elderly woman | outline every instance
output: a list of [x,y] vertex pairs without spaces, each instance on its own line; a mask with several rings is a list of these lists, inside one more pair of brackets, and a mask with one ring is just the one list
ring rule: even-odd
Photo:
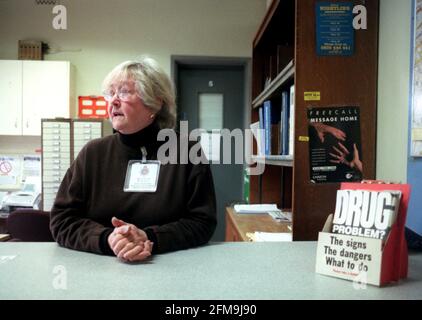
[[162,253],[202,245],[208,242],[216,227],[215,195],[212,177],[209,165],[201,163],[195,165],[191,161],[187,164],[161,164],[157,159],[157,151],[164,142],[159,142],[156,137],[160,129],[168,128],[172,129],[175,125],[175,97],[171,81],[154,60],[147,58],[134,62],[125,62],[114,68],[104,80],[104,95],[109,104],[109,117],[116,134],[92,141],[85,146],[66,173],[58,192],[51,213],[51,230],[54,238],[60,245],[73,249],[116,256],[125,261],[140,261],[155,253]]

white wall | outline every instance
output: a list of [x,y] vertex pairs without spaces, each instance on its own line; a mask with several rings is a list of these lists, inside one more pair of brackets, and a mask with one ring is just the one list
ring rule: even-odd
[[410,74],[411,14],[411,0],[382,0],[380,1],[379,70],[378,104],[377,145],[377,179],[406,182],[407,172],[408,125],[409,84]]
[[59,2],[67,8],[68,26],[67,30],[55,30],[52,26],[53,14],[51,5],[36,5],[34,0],[0,0],[0,59],[17,59],[18,40],[33,39],[42,40],[62,52],[45,56],[45,60],[70,60],[76,69],[76,95],[100,94],[102,79],[112,67],[122,61],[135,58],[142,54],[148,54],[157,59],[170,74],[170,54],[185,55],[234,56],[250,57],[252,52],[252,40],[266,9],[266,0],[88,0],[63,0]]
[[[74,67],[75,95],[101,95],[101,83],[105,75],[118,63],[147,54],[157,59],[164,69],[170,74],[170,58],[171,54],[184,55],[250,57],[252,52],[252,41],[266,10],[266,0],[77,0],[62,0],[58,2],[67,8],[67,30],[55,30],[51,25],[55,16],[52,12],[54,5],[36,5],[36,0],[0,0],[0,59],[18,59],[18,40],[40,40],[49,44],[55,53],[45,55],[45,60],[69,60]],[[21,137],[0,137],[0,152],[29,153],[40,147],[39,140],[31,140]],[[77,110],[77,101],[73,107]]]
[[[54,30],[51,25],[53,16],[51,12],[52,6],[36,5],[34,0],[0,0],[0,59],[17,59],[17,43],[19,39],[38,39],[48,43],[54,48],[63,52],[44,56],[46,60],[70,60],[75,67],[76,95],[99,94],[101,81],[111,67],[124,60],[134,58],[141,54],[149,54],[156,58],[170,73],[170,54],[220,56],[250,56],[252,39],[265,12],[267,0],[122,0],[118,1],[106,0],[63,0],[59,2],[67,7],[68,29],[64,31]],[[406,171],[410,45],[411,0],[381,0],[380,13],[380,36],[377,159],[377,178],[398,181],[406,181]]]

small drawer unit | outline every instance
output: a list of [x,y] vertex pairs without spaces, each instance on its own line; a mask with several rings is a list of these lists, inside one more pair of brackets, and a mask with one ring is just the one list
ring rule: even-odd
[[85,145],[85,144],[94,139],[101,138],[103,135],[103,126],[104,120],[86,119],[86,120],[82,119],[78,119],[73,121],[73,136],[74,158],[76,158],[80,151]]
[[85,145],[90,141],[113,133],[111,126],[106,120],[100,119],[42,119],[42,182],[43,210],[50,211],[53,205],[62,180],[71,164]]
[[46,211],[50,211],[53,205],[58,188],[73,158],[71,144],[71,135],[72,127],[70,119],[62,119],[58,120],[52,119],[42,119],[42,189],[43,209]]

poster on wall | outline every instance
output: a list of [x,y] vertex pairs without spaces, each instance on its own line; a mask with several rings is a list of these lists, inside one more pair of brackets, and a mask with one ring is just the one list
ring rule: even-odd
[[0,158],[0,189],[6,189],[17,188],[20,182],[19,179],[21,172],[22,162],[20,156],[8,155],[2,155]]
[[38,177],[41,184],[41,156],[39,155],[24,155],[23,158],[22,180],[23,184],[27,178],[28,177]]
[[417,0],[416,5],[414,36],[414,50],[413,54],[414,58],[413,71],[413,93],[412,110],[411,114],[412,118],[411,129],[412,129],[411,140],[411,156],[416,157],[422,157],[422,0]]
[[351,56],[354,52],[354,40],[353,17],[353,2],[340,2],[336,3],[330,2],[316,2],[316,32],[317,52],[318,56]]
[[359,107],[353,106],[345,107],[309,107],[307,111],[308,117],[309,141],[310,171],[310,179],[312,183],[325,183],[354,182],[362,180],[363,163],[361,146],[360,125],[360,111]]

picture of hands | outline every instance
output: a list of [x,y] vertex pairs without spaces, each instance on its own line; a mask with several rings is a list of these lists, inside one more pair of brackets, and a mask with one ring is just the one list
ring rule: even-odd
[[359,157],[359,152],[357,147],[356,144],[353,144],[353,159],[350,161],[347,160],[347,158],[350,154],[350,153],[344,145],[340,142],[338,144],[339,147],[333,146],[335,153],[328,153],[334,158],[329,161],[332,163],[340,164],[344,164],[348,166],[353,169],[355,169],[361,172],[362,172],[363,168],[362,162],[361,161]]
[[321,143],[325,143],[325,136],[326,134],[330,134],[332,135],[339,140],[344,141],[345,141],[347,136],[346,135],[343,131],[334,127],[321,123],[312,123],[311,126],[313,126],[316,130]]
[[[341,142],[338,142],[338,146],[333,146],[333,151],[328,154],[333,158],[329,161],[332,163],[339,164],[344,164],[348,166],[361,172],[363,171],[363,166],[359,156],[359,152],[356,143],[353,144],[353,159],[350,161],[347,160],[351,153]],[[312,125],[316,130],[321,143],[325,143],[325,135],[330,134],[340,141],[346,141],[347,135],[341,130],[331,126],[321,123],[314,123],[310,125]]]
[[310,180],[314,183],[345,182],[346,181],[360,181],[363,176],[363,166],[360,133],[359,107],[312,107],[308,109],[309,131],[310,173]]

